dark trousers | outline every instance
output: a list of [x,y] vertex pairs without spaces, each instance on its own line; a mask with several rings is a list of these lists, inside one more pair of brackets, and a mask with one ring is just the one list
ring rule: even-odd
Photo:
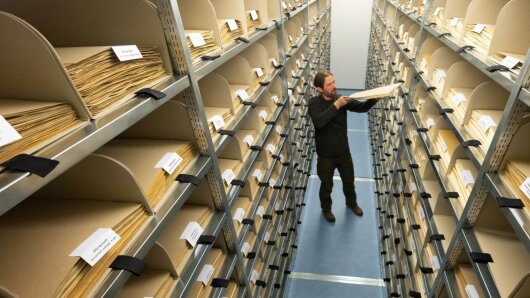
[[343,185],[343,190],[346,200],[346,205],[350,206],[354,206],[357,204],[356,200],[357,198],[354,183],[354,168],[352,159],[350,154],[348,153],[343,156],[335,158],[328,158],[318,157],[317,162],[317,173],[320,179],[321,183],[319,194],[320,197],[321,207],[323,211],[331,211],[332,200],[331,196],[333,185],[333,175],[336,168],[338,169]]

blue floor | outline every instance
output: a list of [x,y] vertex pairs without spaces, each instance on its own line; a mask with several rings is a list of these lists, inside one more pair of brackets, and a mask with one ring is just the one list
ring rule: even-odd
[[342,192],[342,183],[337,172],[334,181],[332,210],[336,218],[336,223],[327,223],[322,216],[318,194],[320,182],[316,174],[316,161],[313,165],[309,186],[306,196],[306,207],[304,211],[301,230],[298,243],[298,247],[291,270],[286,297],[386,297],[386,291],[382,279],[375,213],[374,183],[372,177],[371,158],[368,137],[367,114],[348,113],[348,134],[352,156],[354,162],[356,179],[355,183],[359,204],[364,211],[364,215],[360,217],[355,216],[350,209],[346,209],[344,196]]

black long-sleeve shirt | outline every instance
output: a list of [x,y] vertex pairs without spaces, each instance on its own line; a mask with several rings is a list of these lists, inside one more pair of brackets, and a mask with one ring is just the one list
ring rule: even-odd
[[315,137],[317,154],[322,157],[338,157],[349,153],[349,148],[347,136],[347,111],[362,113],[366,112],[376,104],[378,100],[371,100],[363,101],[353,100],[338,110],[333,104],[341,95],[337,94],[332,100],[326,100],[320,95],[310,99],[308,105],[308,111],[315,127]]

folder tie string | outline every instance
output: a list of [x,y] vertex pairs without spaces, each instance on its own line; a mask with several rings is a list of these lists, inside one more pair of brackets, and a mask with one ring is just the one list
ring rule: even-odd
[[205,55],[201,57],[202,60],[207,61],[211,61],[216,59],[220,57],[220,55]]
[[465,51],[467,50],[471,50],[475,49],[475,47],[470,45],[465,45],[461,47],[456,50],[457,53],[460,54]]
[[1,166],[13,171],[30,172],[28,173],[39,175],[37,176],[43,177],[47,176],[50,172],[54,170],[59,163],[59,161],[41,157],[38,157],[26,154],[19,154],[1,164]]
[[164,92],[158,91],[151,88],[144,88],[135,92],[135,94],[140,95],[142,95],[152,97],[156,100],[158,100],[163,98],[167,95]]
[[134,257],[122,255],[120,255],[116,257],[116,258],[111,264],[109,267],[115,270],[124,270],[130,272],[135,275],[138,276],[142,274],[146,266],[146,263],[139,259]]

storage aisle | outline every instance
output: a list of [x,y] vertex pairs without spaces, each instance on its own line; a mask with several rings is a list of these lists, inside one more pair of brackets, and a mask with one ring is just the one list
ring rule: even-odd
[[313,164],[305,201],[307,205],[302,216],[302,223],[298,245],[289,279],[286,297],[292,298],[297,297],[384,297],[386,292],[379,260],[379,252],[375,214],[374,185],[369,147],[368,126],[367,114],[348,113],[348,136],[354,162],[356,179],[355,183],[359,204],[364,211],[363,217],[358,217],[345,207],[340,178],[335,172],[333,194],[333,212],[336,217],[336,223],[327,223],[322,216],[318,195],[320,182],[316,174],[316,155]]

